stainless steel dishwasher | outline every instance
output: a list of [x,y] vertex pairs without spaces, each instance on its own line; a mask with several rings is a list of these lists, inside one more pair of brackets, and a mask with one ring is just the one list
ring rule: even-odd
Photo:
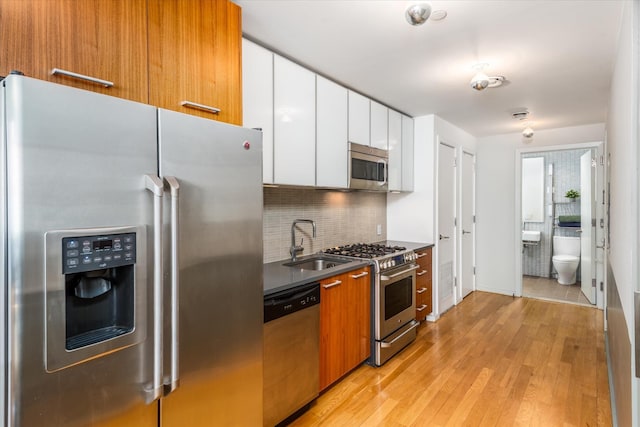
[[274,294],[264,297],[264,407],[263,426],[272,427],[298,415],[307,409],[310,403],[319,395],[319,342],[320,288],[317,282]]

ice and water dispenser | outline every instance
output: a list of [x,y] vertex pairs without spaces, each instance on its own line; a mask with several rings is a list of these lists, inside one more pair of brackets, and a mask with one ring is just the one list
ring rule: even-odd
[[57,231],[47,233],[47,370],[53,371],[94,358],[112,351],[132,345],[144,339],[146,279],[144,269],[139,265],[144,263],[144,229],[137,227],[121,227],[113,229],[98,229],[71,231]]

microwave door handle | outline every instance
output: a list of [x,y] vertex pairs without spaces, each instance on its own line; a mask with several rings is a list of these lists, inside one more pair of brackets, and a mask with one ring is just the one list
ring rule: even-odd
[[163,281],[162,238],[163,214],[162,216],[163,195],[164,191],[163,187],[163,183],[160,178],[154,175],[145,175],[145,186],[148,191],[152,192],[154,196],[153,245],[154,256],[153,271],[153,334],[154,338],[153,357],[153,376],[151,388],[146,390],[147,394],[147,404],[162,397],[163,385],[162,377],[163,363],[162,355],[163,347]]
[[168,185],[171,199],[171,211],[170,216],[171,238],[170,250],[171,266],[171,327],[170,372],[168,378],[165,378],[164,385],[164,392],[165,396],[176,390],[179,385],[179,194],[180,186],[178,180],[172,176],[168,176],[164,178]]
[[382,183],[378,184],[382,187],[386,185],[387,185],[388,177],[388,165],[386,160],[382,159],[378,160],[378,163],[382,163],[384,165],[383,170],[384,179]]

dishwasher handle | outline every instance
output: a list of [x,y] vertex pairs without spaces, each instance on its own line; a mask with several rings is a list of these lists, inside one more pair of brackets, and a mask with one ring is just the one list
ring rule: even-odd
[[264,324],[269,322],[307,308],[320,303],[320,290],[319,283],[313,283],[301,287],[297,287],[293,289],[266,296],[264,300]]

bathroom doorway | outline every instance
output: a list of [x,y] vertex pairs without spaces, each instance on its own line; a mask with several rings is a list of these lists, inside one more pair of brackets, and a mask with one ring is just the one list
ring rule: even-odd
[[602,307],[604,298],[603,252],[604,232],[603,186],[604,168],[602,142],[540,149],[519,150],[517,157],[520,183],[517,204],[518,244],[521,256],[516,257],[518,274],[516,288],[521,296]]

